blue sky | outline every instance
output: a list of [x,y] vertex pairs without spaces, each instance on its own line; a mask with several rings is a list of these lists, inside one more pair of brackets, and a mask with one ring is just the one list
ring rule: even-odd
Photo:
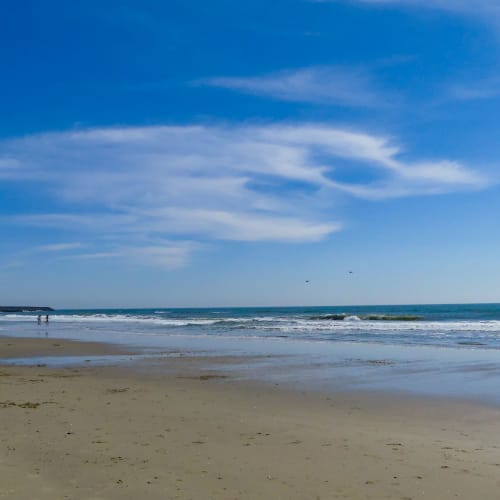
[[45,304],[62,307],[261,305],[313,305],[500,301],[498,139],[500,132],[500,1],[432,0],[291,0],[236,2],[227,0],[201,1],[3,1],[0,7],[0,232],[0,304]]

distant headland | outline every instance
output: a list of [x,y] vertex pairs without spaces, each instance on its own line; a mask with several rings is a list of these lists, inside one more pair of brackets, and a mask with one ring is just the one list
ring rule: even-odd
[[53,308],[44,306],[45,307],[23,306],[0,306],[0,312],[6,312],[10,313],[21,312],[27,312],[48,311],[54,311],[54,309]]

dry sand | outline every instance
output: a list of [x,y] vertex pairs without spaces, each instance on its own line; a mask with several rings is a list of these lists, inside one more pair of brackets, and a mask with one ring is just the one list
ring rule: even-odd
[[[464,403],[378,394],[348,393],[329,394],[293,392],[274,385],[244,383],[207,370],[202,360],[168,358],[154,363],[154,369],[130,366],[65,368],[0,366],[0,498],[24,499],[329,499],[338,498],[361,499],[496,499],[500,497],[500,410]],[[31,341],[32,354],[43,349],[44,340]],[[71,343],[70,349],[87,353],[90,345]],[[7,343],[18,344],[19,340],[4,339]],[[0,357],[8,347],[0,345]]]

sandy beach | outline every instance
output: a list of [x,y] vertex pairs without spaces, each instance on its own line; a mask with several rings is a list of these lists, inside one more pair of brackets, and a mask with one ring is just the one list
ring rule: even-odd
[[500,500],[500,11],[500,0],[249,0],[0,1],[0,229],[0,500]]
[[[3,365],[0,369],[0,498],[25,499],[121,499],[125,498],[234,499],[318,499],[340,498],[407,499],[498,498],[500,463],[500,410],[462,402],[384,394],[353,392],[328,393],[295,391],[276,385],[245,382],[207,369],[202,358],[164,358],[135,365],[66,367]],[[2,339],[0,352],[4,358],[17,348],[30,356],[58,348],[60,353],[111,352],[112,346],[60,341],[50,347],[51,339]]]

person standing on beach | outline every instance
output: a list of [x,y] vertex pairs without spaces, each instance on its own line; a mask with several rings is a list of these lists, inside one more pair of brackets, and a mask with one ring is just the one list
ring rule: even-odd
[[49,323],[49,319],[48,314],[47,316],[46,314],[45,323]]

